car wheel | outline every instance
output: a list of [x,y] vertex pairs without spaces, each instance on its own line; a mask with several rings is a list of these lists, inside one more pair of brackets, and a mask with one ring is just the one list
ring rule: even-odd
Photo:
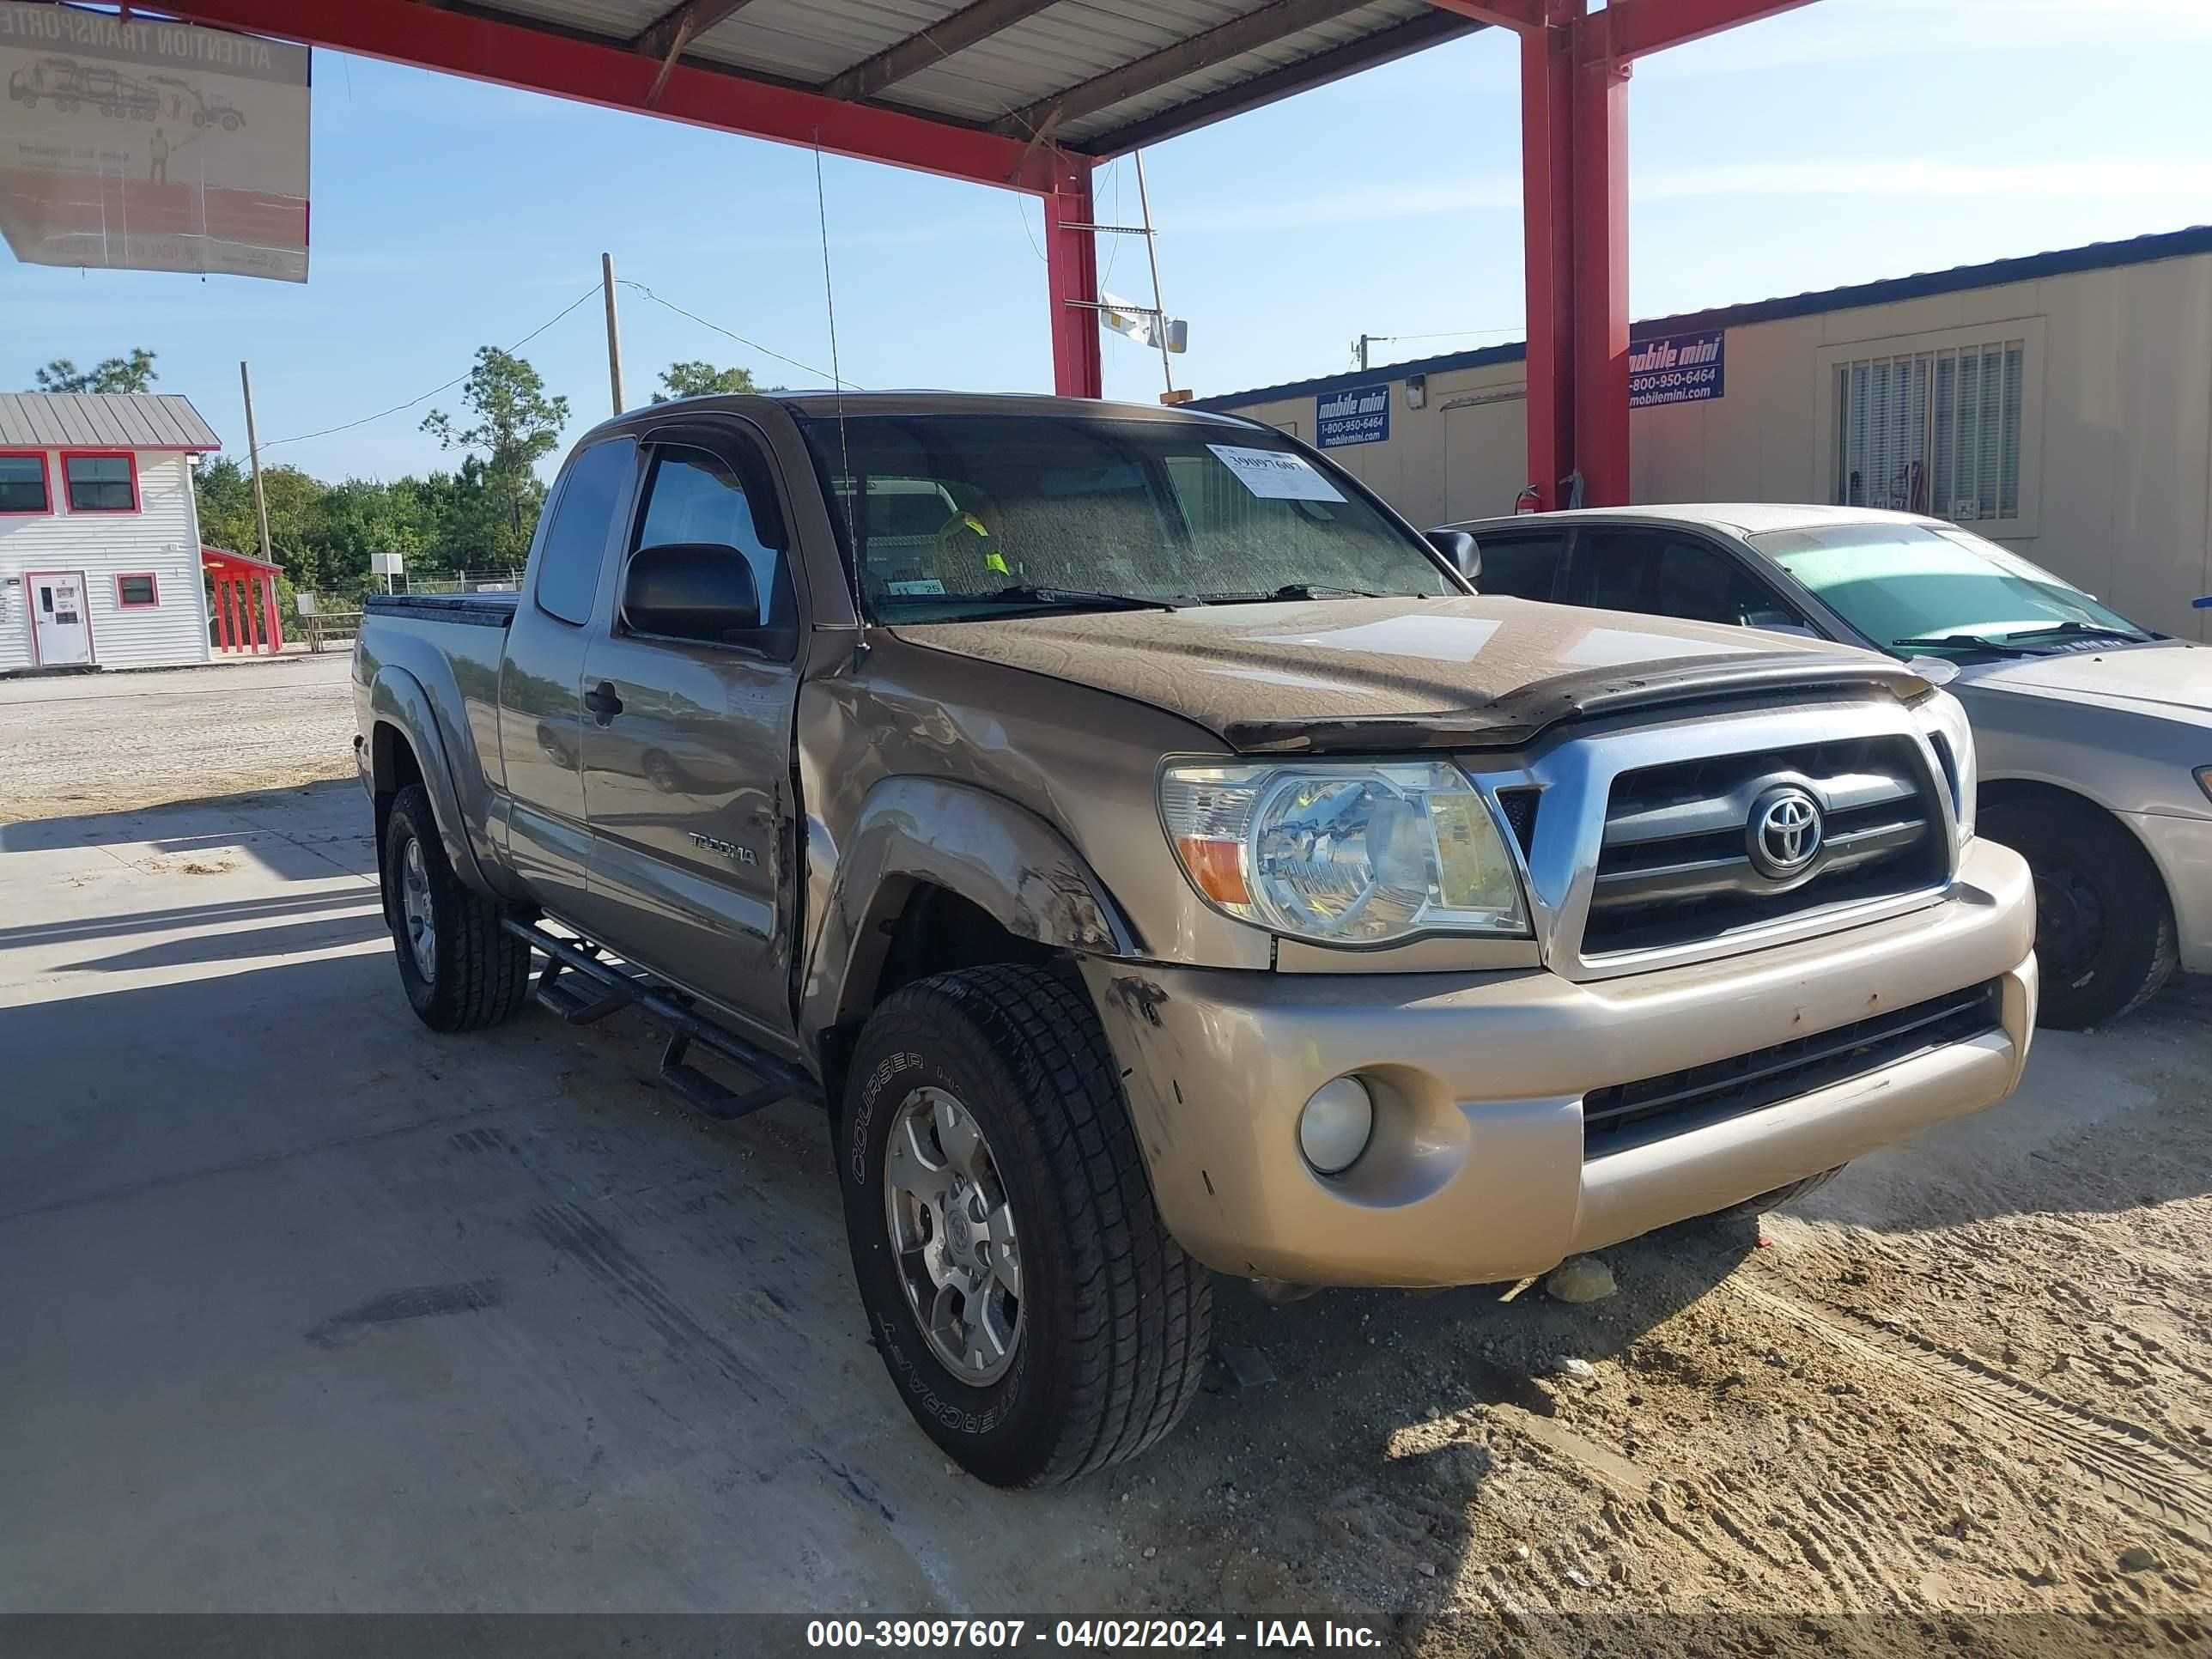
[[528,945],[501,928],[500,906],[461,883],[448,862],[424,789],[418,784],[402,789],[393,800],[387,825],[382,871],[386,913],[394,941],[399,972],[410,1004],[424,1024],[441,1032],[457,1032],[495,1024],[513,1016],[528,998],[531,955]]
[[927,1433],[964,1468],[991,1484],[1010,1486],[1052,1485],[1135,1455],[1167,1433],[1194,1399],[1211,1344],[1211,1287],[1206,1271],[1169,1237],[1158,1213],[1110,1050],[1081,988],[1049,969],[1006,965],[943,975],[902,988],[871,1017],[854,1049],[838,1139],[841,1185],[856,1276],[878,1348],[905,1403]]
[[2178,944],[2172,910],[2158,871],[2136,838],[2107,814],[2086,804],[2045,799],[1999,804],[1980,814],[1979,831],[2023,854],[2034,877],[2037,898],[2037,951],[2041,977],[2039,1021],[2061,1029],[2083,1029],[2118,1018],[2141,1005],[2162,987],[2178,963]]
[[1698,1218],[1699,1224],[1725,1223],[1759,1217],[1779,1208],[1828,1184],[1848,1166],[1839,1165],[1820,1173],[1793,1182]]

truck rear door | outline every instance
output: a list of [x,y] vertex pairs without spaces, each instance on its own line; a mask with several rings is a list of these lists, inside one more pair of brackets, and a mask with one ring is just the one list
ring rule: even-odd
[[763,1042],[787,1047],[790,1024],[788,993],[792,736],[803,631],[772,463],[741,422],[691,421],[655,431],[647,447],[643,491],[624,552],[669,544],[714,544],[750,564],[761,607],[760,626],[708,641],[634,631],[623,617],[618,583],[607,629],[596,631],[583,663],[582,777],[592,846],[585,923],[612,946],[754,1024]]
[[506,647],[499,686],[499,744],[507,805],[507,862],[538,899],[558,915],[573,915],[584,898],[590,850],[580,768],[583,720],[580,702],[583,659],[611,549],[627,523],[637,460],[635,442],[618,435],[583,448],[566,466],[548,508]]

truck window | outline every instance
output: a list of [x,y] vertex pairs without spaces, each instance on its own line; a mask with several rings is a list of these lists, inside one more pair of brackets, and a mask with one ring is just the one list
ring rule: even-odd
[[1249,602],[1291,586],[1436,596],[1458,591],[1430,549],[1329,464],[1306,457],[1271,431],[1232,422],[1165,422],[1105,416],[918,414],[801,420],[827,492],[838,505],[836,529],[858,572],[868,611],[875,621],[950,621],[1007,613],[1000,599],[1053,588],[1182,604]]
[[634,461],[635,443],[628,438],[616,438],[591,447],[575,458],[568,471],[543,538],[535,588],[536,600],[540,609],[560,620],[580,627],[592,615],[611,528]]
[[648,481],[647,503],[635,545],[639,548],[676,543],[712,543],[737,548],[751,567],[764,629],[787,629],[794,623],[793,591],[782,552],[765,545],[757,530],[745,484],[726,461],[706,450],[668,445],[657,448]]

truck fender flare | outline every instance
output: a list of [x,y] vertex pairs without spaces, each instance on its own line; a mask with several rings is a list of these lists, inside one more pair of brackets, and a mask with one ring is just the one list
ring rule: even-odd
[[[398,787],[388,745],[378,740],[378,728],[387,726],[412,749],[446,854],[454,871],[467,885],[488,895],[494,893],[465,834],[449,758],[437,724],[433,703],[416,675],[403,668],[386,665],[379,671],[369,691],[369,704],[373,720],[370,748],[374,792],[380,796]],[[383,852],[380,844],[378,854],[380,869]]]
[[[799,1024],[809,1037],[861,1012],[866,987],[872,985],[889,944],[888,931],[916,886],[942,887],[979,907],[1014,936],[1089,956],[1124,957],[1138,954],[1138,941],[1120,908],[1076,848],[1048,821],[1011,800],[972,786],[923,777],[894,776],[879,781],[865,798],[844,845],[834,851],[835,868],[802,993]],[[824,840],[817,826],[811,856],[821,857]]]

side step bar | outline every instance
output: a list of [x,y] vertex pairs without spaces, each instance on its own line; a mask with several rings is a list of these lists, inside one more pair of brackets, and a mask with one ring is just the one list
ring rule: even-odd
[[[738,1119],[787,1097],[819,1103],[823,1097],[818,1085],[799,1068],[698,1017],[682,992],[661,985],[647,975],[605,961],[587,942],[559,939],[527,922],[507,916],[501,926],[548,958],[538,978],[535,999],[571,1024],[587,1024],[633,1006],[672,1030],[659,1071],[662,1081],[700,1112],[720,1120]],[[757,1079],[750,1090],[734,1091],[688,1061],[689,1050],[694,1042],[734,1062]]]

